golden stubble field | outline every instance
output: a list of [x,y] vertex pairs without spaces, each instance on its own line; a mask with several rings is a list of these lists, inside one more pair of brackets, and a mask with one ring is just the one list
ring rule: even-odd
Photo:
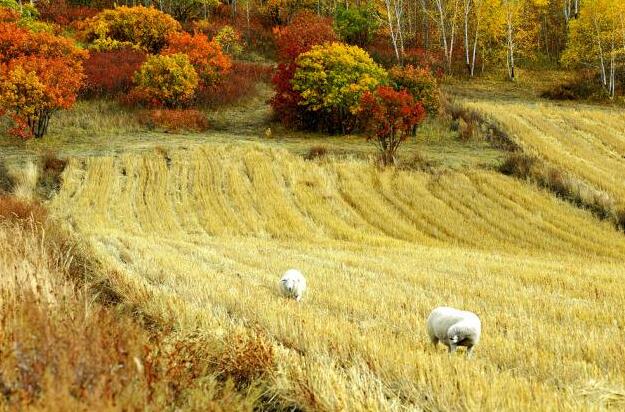
[[[625,405],[625,352],[622,347],[625,325],[625,264],[625,236],[589,214],[528,185],[489,171],[450,172],[434,174],[390,170],[381,172],[362,160],[306,160],[280,149],[235,144],[107,157],[73,158],[65,172],[63,188],[50,204],[51,211],[91,245],[100,260],[114,270],[113,285],[128,303],[153,319],[174,325],[180,336],[200,334],[218,343],[233,333],[265,334],[273,347],[276,362],[263,377],[267,397],[277,404],[309,410],[582,410],[622,409]],[[443,348],[431,348],[423,326],[430,310],[437,305],[451,305],[479,313],[483,323],[483,337],[474,360],[468,361],[461,355],[449,357]],[[300,268],[308,278],[309,293],[301,304],[280,298],[276,284],[282,272],[292,267]]]
[[625,116],[622,110],[593,106],[556,104],[547,102],[514,100],[465,100],[463,104],[480,112],[500,123],[525,150],[538,155],[552,164],[571,173],[594,187],[610,194],[619,206],[625,206]]

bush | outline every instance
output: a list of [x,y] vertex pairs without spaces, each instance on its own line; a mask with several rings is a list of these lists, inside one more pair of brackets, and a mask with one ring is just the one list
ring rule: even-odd
[[134,74],[138,71],[146,59],[146,54],[142,51],[127,48],[113,51],[92,52],[84,64],[85,77],[85,81],[81,90],[83,95],[87,97],[99,97],[116,96],[127,93],[132,89]]
[[90,44],[90,48],[98,51],[119,49],[130,45],[140,48],[150,53],[158,53],[166,44],[168,36],[182,29],[180,24],[173,18],[167,14],[154,9],[141,6],[133,7],[120,6],[112,10],[105,10],[87,21],[86,27],[82,34],[85,40]]
[[283,28],[278,28],[273,31],[278,49],[278,55],[280,63],[272,79],[275,91],[275,95],[270,102],[275,115],[285,125],[291,127],[311,127],[315,120],[299,107],[300,95],[293,89],[292,80],[297,67],[295,60],[300,54],[308,51],[315,45],[336,41],[337,37],[332,27],[330,19],[319,17],[311,13],[304,12],[297,15],[291,24]]
[[152,129],[163,129],[168,132],[191,131],[201,132],[207,130],[209,126],[206,116],[200,111],[193,109],[155,109],[144,114],[140,119],[142,124]]
[[366,91],[361,98],[361,115],[366,129],[370,134],[367,139],[375,140],[381,156],[380,158],[383,165],[390,165],[396,163],[395,155],[402,142],[406,140],[410,133],[422,122],[426,115],[425,110],[420,102],[416,102],[409,92],[405,90],[396,91],[392,87],[380,86],[373,92]]
[[37,3],[40,14],[40,18],[43,20],[55,23],[62,26],[66,26],[71,24],[76,21],[86,20],[86,19],[91,18],[98,14],[98,10],[92,7],[72,4],[66,0],[45,0]]
[[378,85],[385,82],[387,77],[385,70],[376,64],[365,51],[355,46],[349,46],[339,43],[327,43],[324,45],[316,46],[308,52],[301,54],[296,61],[297,67],[292,82],[294,90],[300,93],[300,100],[298,104],[306,110],[315,114],[318,120],[315,128],[324,128],[331,132],[348,132],[354,128],[356,116],[359,110],[361,97],[365,92],[374,90]]
[[431,74],[429,70],[408,65],[404,67],[395,66],[389,72],[391,80],[397,90],[406,89],[417,100],[421,101],[428,114],[432,115],[436,115],[440,108],[440,89],[436,78]]
[[275,40],[278,50],[278,57],[281,62],[285,63],[294,61],[302,53],[309,51],[313,46],[329,42],[335,42],[338,38],[333,28],[331,19],[318,16],[309,12],[300,12],[288,26],[275,28],[274,33]]
[[342,40],[350,44],[357,45],[363,47],[369,44],[373,38],[379,26],[375,9],[371,5],[359,6],[354,6],[347,8],[341,5],[337,9],[335,13],[335,27]]
[[229,57],[223,53],[220,45],[215,41],[209,41],[208,37],[202,34],[191,35],[187,33],[174,33],[167,38],[168,45],[162,52],[163,55],[172,55],[182,53],[188,56],[190,62],[201,79],[202,85],[207,86],[216,82],[231,69],[232,63]]
[[229,73],[219,81],[206,87],[202,86],[198,89],[197,96],[199,101],[204,104],[211,106],[220,106],[233,104],[245,98],[253,96],[257,93],[257,84],[260,82],[268,82],[271,77],[272,68],[270,66],[246,62],[235,62]]

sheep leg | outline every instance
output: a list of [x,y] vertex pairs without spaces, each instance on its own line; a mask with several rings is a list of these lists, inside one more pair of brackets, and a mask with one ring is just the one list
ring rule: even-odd
[[300,295],[296,295],[295,298],[296,301],[299,302],[301,301],[301,297]]
[[457,345],[451,344],[449,346],[449,353],[450,355],[456,352],[457,348]]
[[468,359],[469,357],[469,359],[473,357],[473,346],[469,346],[467,347],[467,351],[466,355]]

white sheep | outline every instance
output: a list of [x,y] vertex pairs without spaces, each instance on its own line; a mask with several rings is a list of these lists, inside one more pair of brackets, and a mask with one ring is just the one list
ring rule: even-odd
[[290,269],[285,272],[280,281],[280,287],[283,295],[287,297],[293,298],[299,302],[302,298],[307,286],[306,281],[303,275],[299,270],[294,269]]
[[479,317],[474,313],[460,310],[448,307],[436,307],[430,314],[427,320],[427,330],[432,343],[436,346],[439,341],[448,347],[450,353],[454,353],[459,346],[463,346],[467,348],[467,356],[471,358],[474,347],[479,343],[481,332],[481,323]]

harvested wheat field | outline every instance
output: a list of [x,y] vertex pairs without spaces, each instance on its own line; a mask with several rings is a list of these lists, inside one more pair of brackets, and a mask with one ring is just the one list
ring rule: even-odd
[[544,102],[482,100],[463,102],[469,107],[475,109],[500,123],[525,150],[537,154],[552,164],[572,174],[595,187],[610,194],[620,206],[625,206],[625,186],[623,176],[625,176],[625,117],[620,110],[600,107],[579,105],[567,106]]
[[[67,222],[114,272],[111,282],[127,303],[152,320],[173,326],[179,335],[202,336],[209,346],[236,337],[232,356],[220,367],[234,377],[262,382],[264,405],[305,410],[596,410],[625,408],[625,352],[622,347],[625,324],[625,265],[625,237],[610,226],[542,191],[493,172],[479,171],[430,174],[394,170],[380,171],[362,160],[305,160],[283,150],[237,145],[209,145],[190,150],[72,159],[64,174],[64,186],[49,206],[54,214]],[[483,336],[473,361],[430,346],[424,324],[429,311],[437,305],[450,305],[477,312],[483,321]],[[276,284],[282,272],[291,267],[300,268],[308,278],[309,291],[301,304],[281,298]]]

